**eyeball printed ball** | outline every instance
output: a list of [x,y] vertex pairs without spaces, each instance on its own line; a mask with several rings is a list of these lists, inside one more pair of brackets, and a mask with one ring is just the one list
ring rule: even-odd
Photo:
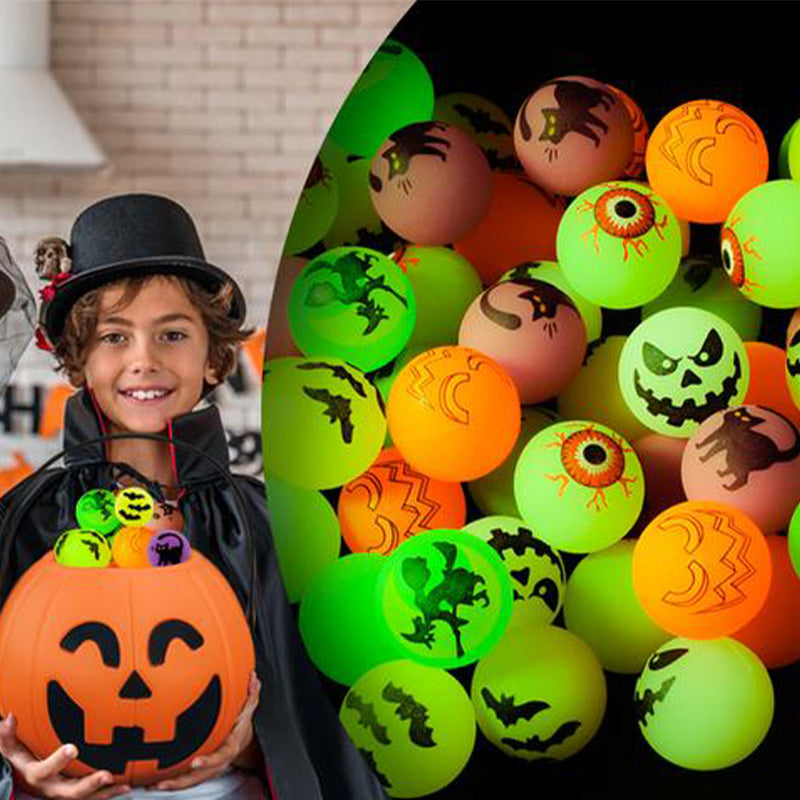
[[578,420],[555,423],[544,429],[529,441],[518,460],[514,480],[515,495],[521,517],[533,527],[541,539],[559,550],[572,553],[588,553],[608,547],[626,535],[635,522],[642,508],[644,496],[643,474],[637,457],[629,443],[611,429],[598,423]]
[[621,177],[630,162],[634,145],[633,127],[630,115],[623,102],[607,85],[592,78],[581,76],[565,76],[543,83],[524,102],[517,115],[514,131],[514,141],[517,155],[529,177],[545,190],[573,198],[593,185]]
[[302,271],[293,285],[289,299],[289,321],[294,340],[306,356],[332,355],[347,361],[365,372],[379,368],[393,359],[407,344],[416,322],[416,303],[410,283],[401,269],[388,257],[367,248],[345,247],[327,251],[313,259]]
[[294,212],[284,244],[284,255],[296,255],[305,251],[321,241],[335,219],[339,203],[338,184],[332,173],[317,154],[314,160]]
[[111,548],[105,536],[93,530],[83,529],[71,529],[62,533],[56,541],[53,549],[55,561],[62,566],[81,568],[105,568],[111,563]]
[[151,533],[148,545],[147,554],[151,567],[164,567],[173,566],[187,561],[191,556],[191,547],[188,539],[179,531],[167,529]]
[[744,645],[730,638],[718,638],[707,642],[686,638],[674,638],[666,642],[653,653],[635,685],[634,708],[640,730],[648,744],[664,759],[686,769],[706,771],[724,769],[738,763],[755,751],[767,735],[774,713],[774,692],[769,673],[757,656]]
[[470,692],[479,728],[485,737],[506,755],[531,761],[542,759],[563,760],[578,753],[597,733],[605,714],[607,699],[606,681],[601,665],[589,646],[572,633],[559,627],[538,625],[515,628],[507,633],[492,652],[479,661],[473,673]]
[[475,714],[469,697],[460,683],[446,671],[422,665],[409,660],[397,660],[377,666],[362,676],[345,695],[339,714],[343,726],[390,798],[413,798],[425,796],[448,786],[462,771],[467,764],[474,747],[476,736]]
[[568,282],[583,296],[600,306],[617,309],[631,308],[648,302],[663,292],[673,279],[681,258],[681,234],[676,217],[663,200],[645,185],[630,181],[613,181],[591,186],[579,195],[566,210],[559,225],[557,236],[557,250],[558,262]]
[[688,438],[705,419],[720,410],[740,404],[746,394],[750,378],[750,366],[744,346],[735,330],[724,320],[712,313],[698,308],[680,307],[661,311],[642,321],[628,337],[619,359],[619,381],[623,396],[630,409],[640,422],[652,430],[670,436]]
[[386,559],[379,578],[378,602],[383,618],[395,641],[406,657],[427,665],[450,669],[474,663],[494,647],[507,627],[512,611],[512,589],[510,580],[500,558],[492,547],[471,534],[461,531],[436,530],[420,533],[403,543]]
[[653,520],[636,541],[633,564],[634,590],[644,610],[661,627],[675,635],[701,639],[710,639],[729,635],[742,627],[755,617],[765,603],[771,580],[771,557],[764,535],[748,516],[737,508],[717,502],[690,500],[668,509]]
[[129,527],[139,527],[146,526],[153,517],[155,506],[154,501],[150,493],[139,487],[127,487],[117,491],[115,498],[115,514],[121,525]]
[[389,228],[406,240],[422,246],[446,245],[463,236],[475,226],[487,210],[491,199],[492,174],[485,156],[471,137],[454,126],[438,122],[415,122],[392,133],[378,150],[371,163],[369,178],[372,201],[379,216]]
[[386,422],[377,390],[360,371],[339,359],[322,357],[317,359],[286,358],[270,360],[265,365],[262,393],[262,431],[265,471],[292,485],[313,489],[327,489],[339,487],[364,472],[379,454],[385,436]]
[[724,221],[743,194],[768,179],[768,148],[763,134],[755,121],[742,110],[726,102],[711,99],[686,102],[667,113],[658,123],[652,132],[647,147],[645,160],[648,179],[656,193],[664,200],[678,217],[697,223],[719,223]]
[[392,440],[406,461],[415,469],[434,478],[451,482],[468,481],[487,474],[501,464],[514,447],[520,428],[520,405],[518,392],[512,380],[494,360],[470,348],[454,346],[434,348],[423,352],[404,367],[392,385],[387,406],[387,419]]
[[80,497],[76,506],[76,518],[80,528],[95,531],[106,536],[113,534],[122,524],[117,518],[114,512],[115,506],[115,494],[109,490],[99,489],[93,489],[85,493]]
[[122,527],[115,534],[111,546],[111,552],[114,562],[119,568],[131,569],[146,568],[151,566],[148,550],[151,537],[154,533],[147,527]]

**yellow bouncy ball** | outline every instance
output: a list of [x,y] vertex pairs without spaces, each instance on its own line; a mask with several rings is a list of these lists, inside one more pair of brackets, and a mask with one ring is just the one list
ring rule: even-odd
[[93,530],[77,529],[73,529],[63,532],[54,545],[54,553],[56,562],[64,566],[83,568],[103,568],[108,566],[111,560],[111,550],[105,537]]
[[152,496],[145,490],[138,487],[130,487],[119,490],[116,495],[114,513],[124,527],[141,527],[147,525],[153,517],[154,511],[154,502]]
[[141,527],[123,527],[115,534],[111,548],[111,554],[116,565],[122,568],[141,568],[151,566],[148,554],[148,547],[153,532],[148,528]]

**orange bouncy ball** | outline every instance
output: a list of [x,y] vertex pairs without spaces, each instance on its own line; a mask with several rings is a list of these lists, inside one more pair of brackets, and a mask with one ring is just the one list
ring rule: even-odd
[[649,127],[642,110],[630,96],[620,89],[611,85],[607,86],[622,102],[630,116],[634,134],[634,144],[631,159],[624,171],[622,176],[632,179],[638,179],[642,174],[644,170],[645,155],[649,131]]
[[645,612],[661,627],[676,635],[696,639],[709,639],[727,636],[752,620],[764,605],[770,585],[773,564],[765,537],[745,513],[725,504],[703,501],[687,501],[665,511],[650,523],[636,542],[633,561],[634,591]]
[[419,532],[441,528],[460,529],[466,522],[466,502],[461,483],[450,483],[433,479],[414,470],[404,461],[396,447],[384,449],[374,464],[361,476],[344,486],[338,499],[338,512],[342,537],[352,552],[360,552],[388,554],[404,541]]
[[521,410],[518,392],[512,380],[495,361],[470,347],[446,346],[425,351],[408,363],[397,376],[390,391],[387,407],[387,420],[392,440],[411,467],[433,478],[451,482],[469,481],[487,474],[499,466],[512,451],[520,430]]
[[664,116],[652,132],[646,151],[646,167],[648,179],[655,192],[668,204],[677,217],[699,223],[723,223],[738,200],[748,191],[766,180],[768,173],[768,150],[764,136],[756,123],[745,113],[733,105],[721,101],[699,100],[682,104]]
[[113,563],[122,568],[142,568],[151,566],[148,555],[148,547],[153,531],[148,527],[123,527],[116,532],[113,539],[111,548],[112,552]]
[[793,422],[796,426],[800,427],[800,411],[793,401],[785,375],[787,353],[781,348],[766,342],[749,341],[743,342],[750,365],[750,380],[747,393],[741,404],[762,405],[781,413]]

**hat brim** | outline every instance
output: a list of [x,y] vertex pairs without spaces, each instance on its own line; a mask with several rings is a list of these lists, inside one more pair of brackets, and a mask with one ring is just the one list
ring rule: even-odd
[[230,275],[221,269],[203,260],[186,257],[154,257],[104,265],[80,273],[60,284],[52,300],[43,307],[41,323],[50,341],[55,344],[62,333],[67,315],[74,304],[83,294],[125,277],[135,277],[155,275],[172,275],[193,280],[214,292],[227,281],[233,286],[233,299],[230,315],[235,322],[242,323],[246,315],[246,304],[240,288]]

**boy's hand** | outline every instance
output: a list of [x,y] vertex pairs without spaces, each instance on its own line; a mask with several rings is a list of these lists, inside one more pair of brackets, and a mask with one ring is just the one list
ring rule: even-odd
[[247,699],[229,735],[215,752],[196,758],[191,762],[189,772],[176,778],[163,781],[148,788],[165,791],[184,789],[220,775],[245,751],[254,743],[252,717],[258,704],[261,685],[254,671],[250,676]]
[[69,778],[60,773],[77,756],[77,750],[74,745],[68,744],[61,746],[46,758],[40,761],[16,738],[16,721],[10,713],[0,724],[0,752],[14,769],[15,778],[26,792],[41,797],[56,800],[103,800],[121,795],[130,791],[129,785],[111,785],[113,780],[111,774],[105,771],[98,771],[82,778]]

